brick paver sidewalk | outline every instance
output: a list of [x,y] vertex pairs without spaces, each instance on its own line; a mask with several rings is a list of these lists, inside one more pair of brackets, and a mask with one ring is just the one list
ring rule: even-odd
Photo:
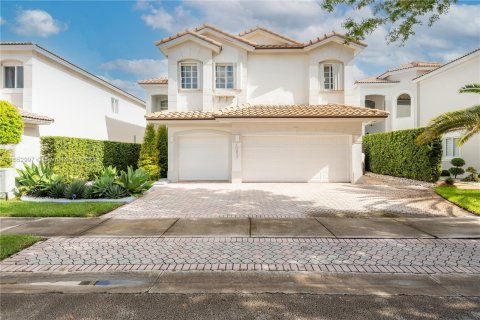
[[251,270],[353,272],[386,273],[480,273],[480,240],[428,239],[363,239],[301,238],[50,238],[31,247],[3,261],[0,267],[0,271],[12,271],[19,272],[28,271],[99,271],[170,270]]

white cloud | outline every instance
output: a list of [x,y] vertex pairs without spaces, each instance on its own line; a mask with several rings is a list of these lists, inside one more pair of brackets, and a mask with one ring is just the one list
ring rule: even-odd
[[101,66],[103,70],[110,71],[119,71],[127,74],[136,76],[137,78],[142,79],[165,77],[167,74],[168,67],[166,59],[162,60],[148,59],[136,59],[132,60],[124,59],[119,59],[111,61],[105,63]]
[[62,31],[66,29],[66,25],[58,21],[54,20],[52,16],[48,12],[41,10],[22,10],[17,16],[15,22],[14,31],[18,34],[24,36],[34,36],[47,37],[51,35],[57,34]]
[[1,17],[0,18],[0,25],[4,25],[6,22],[6,20]]
[[360,68],[356,65],[354,65],[352,75],[354,80],[358,80],[363,79],[367,77],[367,73]]

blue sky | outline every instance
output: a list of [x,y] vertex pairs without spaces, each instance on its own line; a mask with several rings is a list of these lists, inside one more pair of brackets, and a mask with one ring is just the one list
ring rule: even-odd
[[[372,12],[367,8],[359,12],[344,8],[333,13],[323,12],[316,1],[251,1],[231,0],[227,2],[209,1],[170,1],[166,2],[152,1],[2,1],[0,5],[0,41],[30,41],[35,42],[97,75],[101,76],[138,96],[143,97],[143,90],[136,85],[136,80],[163,76],[166,72],[166,64],[163,56],[154,45],[154,41],[187,28],[191,28],[206,22],[211,23],[230,32],[237,33],[257,25],[261,25],[294,38],[305,41],[332,31],[343,32],[341,25],[347,15],[356,18],[368,17]],[[431,28],[424,26],[417,28],[415,36],[403,47],[393,44],[387,45],[384,39],[387,29],[381,28],[365,40],[369,47],[356,58],[355,78],[359,78],[380,73],[387,68],[413,60],[448,61],[480,46],[480,1],[464,1],[456,5]]]

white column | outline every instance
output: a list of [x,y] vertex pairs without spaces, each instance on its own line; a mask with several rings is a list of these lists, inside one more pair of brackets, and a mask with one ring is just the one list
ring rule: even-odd
[[233,135],[232,140],[232,144],[231,167],[231,182],[234,183],[242,183],[242,145],[240,139],[240,135]]
[[354,183],[358,183],[360,179],[363,175],[363,165],[362,142],[362,138],[363,137],[354,135],[352,138],[352,171],[351,182]]

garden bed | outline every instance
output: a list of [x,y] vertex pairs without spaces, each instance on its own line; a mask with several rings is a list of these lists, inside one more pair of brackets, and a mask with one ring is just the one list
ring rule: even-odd
[[125,203],[129,203],[137,199],[137,197],[133,197],[133,196],[116,199],[77,199],[75,200],[59,198],[39,197],[34,197],[23,195],[22,195],[20,199],[21,201],[30,202],[37,202],[60,203],[71,203],[94,202],[108,202]]

